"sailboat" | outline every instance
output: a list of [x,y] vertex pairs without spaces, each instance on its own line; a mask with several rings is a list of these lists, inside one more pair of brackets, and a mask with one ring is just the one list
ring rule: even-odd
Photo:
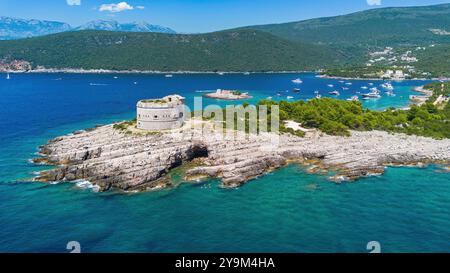
[[10,79],[10,75],[8,71],[6,78],[8,81]]

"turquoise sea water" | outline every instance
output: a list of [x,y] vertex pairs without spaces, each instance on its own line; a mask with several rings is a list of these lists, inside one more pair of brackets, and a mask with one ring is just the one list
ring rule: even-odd
[[[346,85],[336,80],[317,79],[314,74],[197,75],[176,75],[172,78],[166,78],[162,75],[116,75],[81,75],[42,74],[38,75],[15,75],[8,81],[0,74],[0,252],[64,252],[68,241],[80,241],[83,252],[367,252],[366,245],[368,241],[379,241],[384,252],[450,252],[450,175],[437,166],[425,168],[389,168],[384,176],[362,179],[356,183],[337,185],[330,183],[324,176],[307,174],[301,166],[292,165],[255,180],[236,190],[225,190],[218,187],[218,181],[210,180],[202,184],[184,184],[173,190],[138,194],[98,193],[81,189],[72,184],[53,185],[28,182],[35,172],[45,168],[28,163],[40,145],[57,136],[81,129],[133,117],[137,99],[158,97],[172,93],[184,94],[190,104],[197,91],[225,88],[247,90],[255,96],[251,102],[270,96],[277,100],[277,93],[296,87],[290,81],[298,77],[303,79],[300,93],[287,92],[285,96],[293,96],[297,99],[310,99],[318,89],[326,97],[329,83],[338,87]],[[396,96],[363,103],[367,108],[382,109],[390,106],[403,107],[407,105],[411,87],[424,84],[418,80],[394,83]],[[343,99],[357,93],[368,81],[353,81],[349,90],[339,90]],[[204,104],[217,103],[208,99]]]

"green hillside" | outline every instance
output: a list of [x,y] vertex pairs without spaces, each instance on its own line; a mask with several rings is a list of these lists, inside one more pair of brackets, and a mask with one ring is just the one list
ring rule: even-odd
[[69,32],[34,38],[20,40],[0,42],[0,59],[5,58],[29,61],[35,66],[40,65],[50,68],[70,68],[128,70],[183,71],[270,71],[293,70],[310,70],[318,68],[337,59],[337,55],[324,46],[315,46],[308,44],[288,41],[264,32],[252,30],[237,30],[195,35],[180,35],[153,33],[132,33],[97,31],[89,31]]
[[379,46],[414,45],[447,42],[450,42],[450,35],[441,35],[433,33],[432,29],[438,29],[450,32],[450,4],[419,7],[385,8],[368,10],[347,15],[280,24],[253,26],[245,28],[265,31],[292,41],[300,41],[321,44],[355,46],[366,47]]

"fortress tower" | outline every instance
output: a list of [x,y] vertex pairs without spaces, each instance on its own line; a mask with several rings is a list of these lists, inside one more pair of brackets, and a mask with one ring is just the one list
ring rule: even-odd
[[179,128],[183,126],[185,115],[185,98],[178,95],[170,95],[160,99],[141,100],[137,104],[137,128],[139,129],[156,131],[157,130],[163,130]]

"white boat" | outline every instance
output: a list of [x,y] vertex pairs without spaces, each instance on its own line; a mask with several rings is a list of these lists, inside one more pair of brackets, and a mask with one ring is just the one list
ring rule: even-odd
[[386,93],[387,95],[393,97],[397,95],[392,91],[394,90],[388,90]]
[[362,86],[361,89],[367,90],[369,88],[366,86]]
[[375,84],[371,83],[368,83],[369,86],[373,86]]
[[274,99],[270,96],[266,98],[269,100],[271,100]]
[[349,86],[353,84],[351,82],[347,82],[346,84],[345,82],[345,85],[349,85]]
[[299,88],[295,88],[294,87],[293,92],[298,93],[301,91]]
[[333,84],[328,84],[327,86],[331,88],[335,87],[334,86]]
[[344,83],[344,81],[342,80],[338,81],[341,83]]
[[350,89],[346,87],[342,87],[342,90],[348,90]]
[[134,82],[134,85],[137,85],[138,83],[139,82]]
[[364,99],[373,99],[371,98],[376,99],[381,98],[379,90],[376,88],[370,88],[371,92],[370,93],[364,94],[362,95]]
[[118,79],[118,77],[116,76],[114,76],[114,79]]
[[336,91],[332,91],[328,93],[331,95],[339,96],[341,94],[339,92],[335,90]]
[[390,83],[385,83],[381,84],[381,87],[388,90],[394,90],[394,88],[392,84]]
[[224,73],[222,72],[218,72],[219,75],[224,75]]
[[164,76],[167,78],[172,78],[174,76],[172,74],[168,74]]
[[244,75],[250,75],[250,72],[245,72]]
[[290,96],[287,96],[287,99],[293,99],[295,97]]
[[8,81],[10,78],[10,74],[8,72],[6,78]]
[[320,95],[318,90],[316,90],[315,92],[314,90],[315,98],[320,99],[321,97],[321,95]]
[[298,79],[292,80],[293,83],[298,84],[302,84],[303,82],[300,78],[296,78]]
[[357,96],[352,96],[352,97],[347,99],[347,101],[359,101],[359,97]]

